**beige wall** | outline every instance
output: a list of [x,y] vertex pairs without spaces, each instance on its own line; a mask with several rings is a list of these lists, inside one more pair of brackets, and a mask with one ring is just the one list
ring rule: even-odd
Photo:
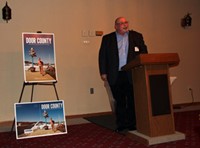
[[[200,28],[200,12],[199,8],[200,4],[200,0],[51,0],[53,1],[45,0],[19,0],[15,1],[7,0],[9,5],[12,9],[12,20],[7,23],[0,18],[0,65],[1,69],[0,76],[0,121],[12,120],[14,116],[13,104],[18,102],[22,88],[23,82],[23,62],[21,36],[22,32],[34,32],[38,31],[55,33],[55,39],[56,57],[58,73],[58,82],[56,85],[59,97],[65,101],[66,115],[75,115],[111,111],[108,99],[108,95],[98,73],[98,52],[101,41],[101,37],[81,37],[81,31],[89,31],[98,30],[102,31],[106,34],[114,30],[113,25],[114,19],[119,16],[125,16],[130,22],[130,28],[142,32],[150,53],[159,53],[178,52],[181,60],[180,65],[170,70],[172,76],[177,76],[177,79],[172,87],[173,99],[173,104],[191,102],[192,100],[188,87],[193,89],[195,101],[200,101],[200,70],[199,66],[200,60],[199,40]],[[34,92],[34,101],[44,101],[56,99],[53,87],[43,86],[36,86]],[[186,29],[180,28],[180,19],[189,12],[192,13],[193,22],[191,28]],[[24,102],[30,102],[31,86],[26,86],[22,100]],[[5,5],[6,0],[0,1],[0,9]],[[95,94],[89,94],[89,88],[94,88]],[[84,41],[90,42],[84,45]]]

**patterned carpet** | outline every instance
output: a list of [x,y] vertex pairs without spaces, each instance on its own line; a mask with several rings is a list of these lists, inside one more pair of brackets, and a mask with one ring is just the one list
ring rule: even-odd
[[138,142],[123,135],[116,133],[109,129],[98,125],[93,123],[89,123],[76,125],[72,125],[68,126],[68,134],[59,135],[42,137],[26,139],[16,140],[15,133],[6,132],[0,133],[0,148],[14,148],[18,147],[23,148],[77,148],[200,148],[200,124],[199,117],[200,111],[189,111],[187,112],[179,112],[175,113],[175,122],[176,130],[186,134],[186,139],[178,141],[149,146],[149,147],[139,143]]

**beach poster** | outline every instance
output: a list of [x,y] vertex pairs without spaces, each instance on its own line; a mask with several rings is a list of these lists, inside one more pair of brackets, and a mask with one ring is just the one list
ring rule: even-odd
[[15,103],[14,106],[15,116],[15,120],[16,138],[19,139],[31,138],[35,137],[48,136],[54,135],[67,134],[67,128],[65,114],[64,105],[64,101],[62,100],[58,100],[60,101],[46,101],[26,103]]
[[24,81],[27,83],[47,82],[56,82],[57,80],[56,60],[55,51],[55,47],[54,34],[52,33],[22,33],[23,56],[24,72]]

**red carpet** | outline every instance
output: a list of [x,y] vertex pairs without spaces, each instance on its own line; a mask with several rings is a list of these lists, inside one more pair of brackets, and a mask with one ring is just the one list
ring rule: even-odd
[[[14,148],[18,147],[23,148],[148,148],[144,145],[123,135],[113,132],[112,130],[101,127],[92,123],[87,124],[75,125],[68,126],[68,134],[42,137],[26,139],[16,140],[15,133],[5,132],[0,134],[0,148]],[[186,134],[186,140],[177,141],[173,142],[149,146],[151,148],[200,148],[200,124],[199,117],[200,111],[192,111],[188,112],[183,112],[175,113],[175,122],[176,130],[182,132]]]

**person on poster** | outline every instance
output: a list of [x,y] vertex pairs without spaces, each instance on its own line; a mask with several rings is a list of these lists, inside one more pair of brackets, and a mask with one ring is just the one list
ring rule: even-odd
[[50,122],[52,130],[55,132],[56,132],[56,129],[54,123],[55,125],[55,121],[51,118],[50,117]]
[[122,71],[121,68],[135,58],[139,54],[144,53],[148,53],[147,48],[143,39],[143,35],[140,33],[129,29],[129,24],[125,17],[118,17],[115,21],[114,27],[116,31],[103,36],[99,52],[99,69],[101,78],[104,82],[108,82],[109,86],[110,86],[113,97],[116,103],[115,107],[116,121],[117,127],[116,132],[121,132],[127,130],[136,130],[136,122],[134,102],[133,93],[133,87],[132,80],[131,71]]
[[45,74],[43,66],[44,64],[42,60],[40,59],[42,58],[38,58],[38,63],[40,74],[42,74],[43,77]]

